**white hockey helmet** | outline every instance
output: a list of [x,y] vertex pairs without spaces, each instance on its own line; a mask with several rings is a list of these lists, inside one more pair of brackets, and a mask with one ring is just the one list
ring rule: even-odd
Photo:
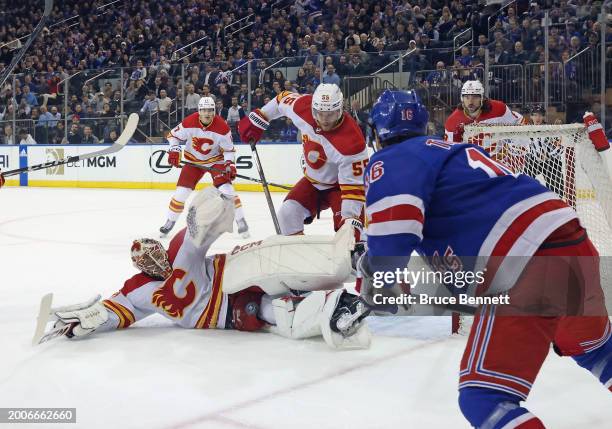
[[208,96],[203,96],[205,97],[201,97],[198,103],[198,110],[208,109],[212,109],[214,112],[216,107],[215,102],[213,98]]
[[470,95],[478,95],[482,97],[484,96],[484,88],[481,82],[477,80],[467,80],[463,85],[461,91],[461,96]]
[[[343,102],[344,100],[342,92],[336,84],[326,84],[324,83],[317,86],[312,97],[312,113],[315,120],[324,128],[326,124],[333,122],[334,126],[339,121],[342,116]],[[331,113],[323,113],[325,112],[333,112]]]

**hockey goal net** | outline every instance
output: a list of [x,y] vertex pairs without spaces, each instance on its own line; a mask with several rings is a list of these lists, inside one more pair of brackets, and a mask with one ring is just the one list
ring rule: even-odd
[[[612,281],[612,227],[612,185],[606,164],[589,139],[584,124],[552,125],[512,125],[472,124],[465,127],[463,140],[482,147],[496,160],[510,168],[513,172],[526,174],[536,179],[553,191],[577,211],[581,223],[587,230],[589,236],[603,258],[600,262],[600,273],[604,290]],[[453,315],[453,332],[464,333],[471,320],[466,316],[459,316]]]

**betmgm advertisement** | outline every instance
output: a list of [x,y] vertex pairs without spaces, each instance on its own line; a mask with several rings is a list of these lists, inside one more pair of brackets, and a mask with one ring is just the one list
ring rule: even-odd
[[[10,177],[7,181],[7,186],[75,187],[92,188],[156,189],[174,189],[181,170],[170,165],[167,160],[167,145],[127,145],[121,151],[111,154],[94,157],[51,167]],[[8,171],[32,165],[56,162],[67,158],[97,151],[107,147],[102,145],[24,145],[20,146],[0,146],[0,170]],[[301,153],[301,146],[294,144],[267,144],[258,146],[258,151],[267,179],[275,183],[291,185],[301,178],[302,172],[299,161]],[[253,155],[248,145],[236,145],[236,166],[239,174],[259,179]],[[238,191],[260,191],[262,186],[252,181],[238,178],[233,182]],[[197,188],[212,184],[211,174],[205,174]],[[296,160],[293,162],[278,163],[279,159]]]

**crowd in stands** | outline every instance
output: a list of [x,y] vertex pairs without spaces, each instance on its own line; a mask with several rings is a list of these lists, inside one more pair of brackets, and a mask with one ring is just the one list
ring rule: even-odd
[[[197,110],[197,100],[204,95],[214,96],[218,111],[233,127],[250,108],[258,108],[284,90],[311,94],[320,82],[342,84],[348,77],[372,74],[397,57],[397,52],[415,51],[404,59],[404,70],[410,77],[410,84],[434,87],[443,81],[455,81],[458,88],[465,79],[484,79],[485,48],[489,49],[491,65],[542,63],[544,40],[542,22],[544,8],[549,10],[552,21],[549,38],[550,60],[564,65],[564,76],[576,76],[576,63],[567,60],[589,47],[595,56],[600,39],[600,2],[589,0],[549,0],[534,2],[517,0],[503,10],[482,0],[300,0],[296,1],[250,0],[173,0],[155,1],[67,0],[56,3],[49,23],[14,70],[15,74],[0,90],[0,143],[36,141],[40,143],[90,143],[111,141],[119,129],[118,117],[131,112],[140,113],[142,135],[161,136],[184,116]],[[0,1],[0,65],[0,75],[41,17],[42,7],[33,7],[31,2]],[[294,141],[298,133],[289,121],[278,121],[269,135],[284,140]],[[453,47],[464,42],[463,35],[470,43],[455,53]],[[612,43],[612,26],[608,26],[606,43]],[[251,60],[250,94],[246,63]],[[430,70],[419,79],[417,71]],[[500,77],[492,76],[493,88]],[[532,79],[543,81],[541,74]]]

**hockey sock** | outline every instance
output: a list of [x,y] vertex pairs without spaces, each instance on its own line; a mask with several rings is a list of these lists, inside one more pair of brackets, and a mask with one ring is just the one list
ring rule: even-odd
[[607,339],[602,345],[595,349],[578,356],[574,356],[573,358],[578,364],[580,366],[588,370],[608,389],[612,392],[612,336],[610,333],[610,328],[608,328],[607,335]]
[[167,216],[168,220],[175,221],[179,218],[185,207],[185,202],[192,191],[192,189],[184,187],[177,187],[169,205],[169,208]]
[[515,428],[520,429],[545,429],[545,427],[539,419],[519,404],[522,399],[518,396],[493,389],[474,387],[466,387],[459,390],[459,402],[460,408],[463,414],[472,426],[478,429],[511,429]]
[[242,204],[240,198],[237,196],[234,197],[235,213],[235,217],[236,221],[238,221],[244,219],[244,212],[242,208]]

